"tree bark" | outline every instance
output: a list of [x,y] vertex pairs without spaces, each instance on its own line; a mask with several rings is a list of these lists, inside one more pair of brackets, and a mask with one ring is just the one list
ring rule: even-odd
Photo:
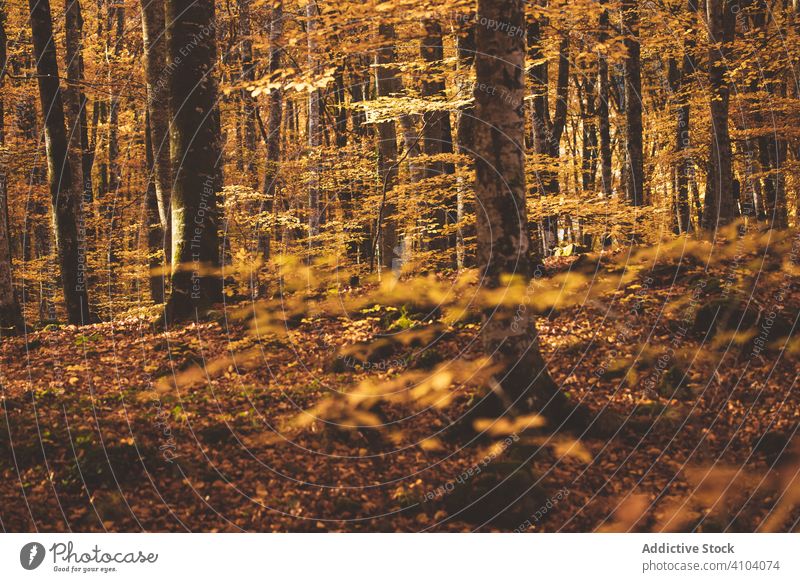
[[[320,178],[320,172],[319,149],[322,144],[321,117],[321,90],[317,88],[310,91],[308,99],[308,143],[310,160],[308,196],[309,215],[308,216],[309,236],[312,240],[319,235],[321,219]],[[316,2],[312,0],[306,4],[308,61],[309,70],[313,73],[319,72],[319,63],[317,57],[317,46],[316,31],[318,27],[318,18],[319,14]]]
[[83,235],[83,215],[81,207],[82,185],[77,172],[73,169],[76,165],[70,151],[71,145],[66,129],[63,99],[59,79],[59,74],[49,0],[29,0],[30,18],[39,92],[44,119],[46,149],[48,164],[48,178],[54,217],[54,235],[57,248],[68,321],[72,324],[81,325],[90,322],[89,303],[86,281],[86,250]]
[[152,166],[148,165],[148,169],[153,175],[158,214],[164,236],[162,243],[165,252],[166,262],[169,263],[171,252],[171,240],[170,195],[172,184],[172,172],[170,160],[168,79],[173,67],[167,62],[167,45],[164,2],[156,0],[141,0],[144,59],[147,90],[147,112],[149,116],[149,127],[152,149]]
[[167,320],[172,321],[186,319],[222,300],[222,283],[219,271],[220,264],[219,215],[218,201],[221,188],[221,153],[219,115],[216,107],[217,89],[213,71],[216,61],[216,29],[213,0],[167,0],[168,55],[175,65],[169,79],[170,111],[171,165],[175,176],[171,199],[172,237],[172,288],[167,307]]
[[[508,285],[507,277],[516,275],[524,284],[530,279],[529,241],[525,201],[526,193],[524,143],[525,39],[519,35],[510,35],[486,26],[477,26],[476,82],[475,94],[476,126],[475,134],[476,172],[475,192],[478,206],[483,210],[477,213],[477,253],[482,285],[491,289]],[[551,405],[562,403],[557,389],[547,372],[537,344],[535,322],[527,311],[511,307],[498,306],[485,312],[482,333],[484,349],[500,369],[492,397],[482,402],[499,401],[501,414],[509,410],[526,411],[544,408],[549,399],[555,397]],[[525,23],[522,0],[478,0],[478,21],[507,22],[520,31]],[[494,94],[479,87],[494,87]]]
[[[7,164],[5,151],[0,162],[0,337],[18,333],[24,331],[24,320],[14,292],[12,272],[11,241],[8,213],[8,205]],[[6,6],[4,2],[0,6],[0,147],[5,147],[5,110],[2,92],[7,66],[7,37],[5,28],[6,18]]]
[[67,78],[67,83],[64,93],[64,97],[70,140],[77,143],[81,153],[80,165],[85,204],[91,203],[93,196],[91,174],[92,161],[88,140],[88,127],[86,109],[88,100],[82,90],[83,76],[83,22],[81,6],[79,0],[65,0],[65,55]]
[[243,142],[244,170],[249,181],[255,189],[258,185],[258,180],[256,168],[256,132],[255,101],[247,87],[255,82],[255,64],[253,60],[253,42],[251,36],[251,12],[250,8],[252,0],[238,0],[239,8],[239,32],[240,38],[241,80],[245,86],[241,91],[242,109],[244,131]]
[[703,229],[715,231],[718,227],[730,223],[735,217],[735,202],[731,196],[733,187],[731,142],[729,131],[729,87],[725,79],[726,65],[725,58],[728,45],[733,41],[734,15],[732,11],[733,0],[707,0],[707,20],[710,44],[709,53],[709,81],[711,93],[711,141],[709,167],[702,223]]
[[[531,102],[534,151],[541,162],[549,167],[537,172],[538,191],[541,196],[555,195],[560,191],[558,170],[550,167],[558,163],[560,156],[560,143],[566,123],[570,64],[569,59],[569,38],[564,34],[560,43],[556,85],[556,98],[554,115],[550,115],[549,96],[549,75],[548,62],[544,57],[542,36],[544,24],[539,17],[529,22],[527,30],[529,56],[534,64],[530,68],[530,78],[533,94]],[[545,257],[557,245],[558,216],[545,216],[542,222],[542,235]],[[535,252],[536,257],[542,254]]]
[[[113,48],[107,55],[109,89],[111,93],[109,100],[108,135],[108,192],[116,196],[121,184],[121,177],[119,165],[119,117],[120,95],[117,91],[114,76],[114,70],[118,63],[124,38],[124,4],[109,3],[109,14],[108,41],[112,42],[113,33]],[[109,212],[113,212],[114,204],[111,200]]]
[[[397,229],[395,215],[395,205],[392,192],[397,183],[398,172],[397,165],[398,150],[396,125],[394,121],[384,121],[377,124],[378,142],[378,176],[382,199],[379,210],[378,227],[380,263],[384,268],[391,268],[396,257],[397,237]],[[376,84],[378,97],[386,97],[399,93],[401,84],[400,72],[391,64],[396,62],[394,44],[395,34],[393,24],[381,23],[379,27],[380,47],[376,53]]]
[[598,141],[596,121],[596,77],[590,72],[585,79],[585,86],[580,100],[581,106],[581,114],[582,144],[581,185],[583,192],[593,191],[595,187],[598,151]]
[[[280,88],[273,88],[268,96],[269,112],[267,126],[266,161],[263,190],[265,197],[265,210],[269,213],[273,213],[278,207],[276,203],[278,175],[281,151],[282,100],[283,96]],[[277,74],[281,66],[281,60],[283,48],[280,43],[283,35],[283,5],[282,1],[275,4],[273,8],[270,23],[269,38],[270,42],[268,70],[270,78]],[[269,259],[271,252],[271,242],[276,233],[277,223],[273,223],[268,232],[261,234],[261,242],[259,246],[265,259]]]
[[[676,213],[677,229],[680,234],[688,233],[692,230],[692,226],[689,199],[689,184],[694,172],[694,165],[691,157],[688,152],[691,144],[690,137],[690,107],[688,95],[687,83],[696,70],[693,54],[695,43],[693,38],[690,34],[684,41],[683,56],[680,70],[676,62],[671,67],[671,88],[676,97],[676,126],[674,146],[677,158],[676,177],[675,183],[676,193]],[[696,18],[697,8],[697,0],[687,0],[687,11],[692,18]]]
[[[445,99],[445,83],[442,68],[444,53],[441,24],[438,20],[426,19],[423,21],[424,33],[420,47],[420,55],[427,66],[421,85],[421,97],[431,99]],[[427,111],[423,113],[422,138],[422,150],[425,156],[436,156],[453,153],[452,133],[450,115],[449,111]],[[456,222],[456,199],[449,195],[436,206],[432,215],[434,232],[431,241],[431,248],[442,251],[454,246],[453,236],[448,236],[442,231]],[[425,162],[425,179],[455,172],[453,163],[446,163],[440,160]]]
[[639,19],[637,0],[624,0],[622,7],[622,19],[625,35],[626,54],[624,79],[625,87],[626,136],[626,196],[629,203],[634,206],[645,205],[644,187],[642,101],[640,50],[639,33],[638,29]]
[[[458,223],[456,246],[457,268],[460,270],[467,266],[472,266],[473,259],[467,253],[466,239],[474,237],[474,228],[469,228],[464,225],[465,216],[469,212],[474,212],[474,205],[468,205],[466,200],[469,183],[464,177],[458,179],[456,219]],[[475,106],[473,101],[460,107],[458,116],[456,136],[457,152],[468,159],[462,172],[474,172],[474,156]],[[476,49],[475,42],[476,28],[474,11],[466,20],[466,24],[463,29],[459,31],[457,38],[457,52],[459,71],[459,78],[464,79],[470,78],[469,73],[474,66]],[[460,99],[467,95],[459,95]],[[463,84],[459,89],[464,89]]]
[[[144,213],[146,221],[145,226],[148,248],[150,275],[148,279],[151,297],[155,304],[162,304],[165,300],[165,278],[163,274],[156,274],[156,272],[164,267],[164,261],[160,259],[159,252],[163,251],[164,237],[164,231],[160,217],[155,172],[149,172],[148,177]],[[145,111],[145,141],[146,161],[148,168],[152,168],[155,162],[154,158],[152,134],[153,133],[149,111]]]
[[[786,228],[788,224],[786,201],[785,178],[783,167],[786,159],[787,151],[787,142],[776,133],[762,136],[758,139],[759,159],[762,171],[765,175],[763,179],[762,191],[764,196],[764,207],[766,219],[773,228]],[[773,99],[777,94],[785,99],[785,89],[782,82],[775,78],[775,72],[766,67],[762,72],[764,87],[767,94]],[[769,8],[765,0],[756,0],[753,15],[753,23],[755,27],[763,31],[764,35],[768,35],[768,21],[766,16]],[[755,122],[763,122],[759,113]]]
[[[609,110],[610,89],[609,80],[607,49],[603,48],[601,53],[598,57],[598,101],[597,110],[599,137],[602,190],[605,197],[610,199],[613,189],[612,157]],[[606,43],[608,39],[609,16],[608,11],[605,7],[600,16],[600,26],[599,39],[600,43]]]

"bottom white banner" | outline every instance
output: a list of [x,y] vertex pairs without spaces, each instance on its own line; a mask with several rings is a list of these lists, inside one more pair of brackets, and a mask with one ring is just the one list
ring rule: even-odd
[[66,534],[0,534],[0,577],[3,581],[86,579],[140,582],[144,579],[166,580],[180,575],[193,581],[256,578],[260,580],[323,580],[335,582],[434,580],[440,577],[461,581],[513,578],[573,580],[631,580],[800,580],[800,536],[790,534]]

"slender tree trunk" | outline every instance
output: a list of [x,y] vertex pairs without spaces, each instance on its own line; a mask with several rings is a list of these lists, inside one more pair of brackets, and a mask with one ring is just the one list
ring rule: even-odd
[[124,3],[109,3],[109,21],[108,34],[110,43],[113,35],[113,48],[107,56],[109,86],[111,93],[109,100],[108,139],[108,191],[116,196],[121,184],[121,177],[119,165],[119,114],[120,96],[117,90],[114,77],[114,71],[118,64],[122,48],[124,31]]
[[[538,192],[544,196],[556,195],[560,191],[558,169],[551,169],[560,160],[560,143],[566,123],[570,61],[569,63],[569,38],[565,34],[560,42],[556,86],[555,114],[551,117],[548,97],[549,81],[548,61],[544,57],[542,31],[544,23],[538,18],[529,22],[527,30],[528,40],[528,53],[533,64],[530,68],[530,77],[533,94],[531,102],[534,150],[541,162],[549,167],[537,172]],[[542,223],[542,234],[545,257],[557,245],[558,233],[558,215],[544,217]],[[514,103],[508,100],[507,105]]]
[[707,0],[707,21],[711,45],[709,51],[709,81],[711,93],[711,142],[709,168],[702,224],[705,229],[715,231],[718,227],[730,223],[735,217],[735,202],[732,197],[733,182],[732,169],[732,154],[729,130],[729,87],[725,77],[727,66],[725,60],[727,46],[733,41],[734,15],[731,9],[733,5],[732,0]]
[[[428,67],[421,83],[421,97],[431,99],[445,99],[445,83],[442,68],[444,53],[441,24],[435,19],[427,19],[423,22],[424,34],[420,47],[420,55]],[[451,122],[449,111],[428,111],[423,114],[422,139],[422,151],[427,156],[436,156],[453,153]],[[454,246],[452,238],[442,232],[456,221],[456,199],[448,195],[443,201],[437,203],[432,216],[435,232],[432,237],[431,248],[443,251]],[[432,178],[454,172],[453,164],[441,161],[425,162],[425,178]]]
[[[468,247],[465,239],[474,237],[474,229],[465,226],[464,222],[467,212],[474,212],[474,206],[466,201],[469,182],[465,177],[459,177],[457,195],[457,217],[458,225],[456,246],[457,262],[457,267],[460,271],[466,266],[472,266],[471,258],[467,254]],[[474,172],[474,137],[475,125],[474,121],[475,111],[475,103],[471,102],[460,107],[457,124],[457,152],[468,159],[461,172]],[[459,71],[459,78],[464,79],[470,78],[469,73],[474,66],[475,58],[475,39],[476,29],[474,13],[470,13],[466,21],[466,26],[458,32],[457,43],[457,51]],[[464,90],[467,85],[461,85],[460,91]],[[460,95],[461,99],[468,95]]]
[[[475,192],[478,206],[483,210],[477,213],[478,264],[482,272],[482,286],[492,289],[508,285],[508,276],[515,275],[526,284],[530,276],[529,243],[525,201],[526,197],[524,144],[525,38],[486,26],[477,26],[476,84],[475,95],[477,124],[475,132],[476,174]],[[548,374],[538,348],[534,321],[528,310],[499,306],[486,311],[482,331],[484,349],[500,369],[492,398],[483,402],[499,401],[501,413],[511,410],[524,411],[538,409],[562,405],[564,399]],[[520,31],[524,25],[524,8],[521,0],[478,0],[478,21],[506,22]],[[496,87],[498,93],[509,96],[508,102],[479,87]]]
[[[164,262],[160,257],[160,253],[163,249],[164,239],[164,230],[160,217],[156,183],[156,177],[154,172],[149,172],[148,177],[144,213],[146,221],[145,227],[147,238],[149,260],[148,262],[151,273],[148,279],[151,297],[155,304],[162,304],[165,300],[165,278],[163,274],[155,274],[158,270],[163,269]],[[153,133],[149,111],[145,111],[145,140],[146,160],[148,168],[152,168],[155,162],[154,158],[152,134]]]
[[348,142],[347,121],[348,117],[346,99],[345,81],[344,76],[345,74],[346,64],[343,59],[336,67],[335,75],[333,96],[334,100],[334,128],[335,142],[340,154],[345,153],[341,150],[347,146]]
[[593,73],[586,74],[585,89],[581,98],[581,127],[582,131],[581,178],[581,187],[584,192],[593,191],[595,187],[598,149],[597,127],[595,123],[596,117],[596,79]]
[[[175,66],[169,78],[171,156],[174,179],[171,200],[172,238],[172,289],[167,308],[167,320],[172,321],[186,319],[222,299],[222,283],[219,271],[221,250],[218,229],[220,221],[219,194],[221,187],[221,153],[219,115],[217,108],[217,88],[213,70],[216,64],[216,32],[213,0],[167,0],[168,55]],[[194,48],[190,52],[184,49],[191,44]]]
[[79,145],[81,156],[81,172],[84,202],[87,206],[93,200],[91,173],[91,159],[88,140],[88,126],[86,109],[88,102],[81,86],[84,80],[83,69],[83,22],[81,6],[79,0],[65,0],[65,53],[67,77],[67,85],[64,92],[64,97],[70,132],[77,134],[69,136],[71,141],[75,140]]
[[[610,89],[607,53],[603,52],[598,57],[598,103],[597,108],[599,137],[602,190],[605,197],[610,199],[613,189],[612,156],[609,110]],[[608,41],[609,16],[608,11],[605,7],[600,16],[600,28],[599,39],[602,44]]]
[[[787,142],[776,133],[758,138],[758,144],[760,165],[764,174],[762,190],[764,197],[764,203],[766,218],[770,225],[775,228],[785,228],[788,224],[786,201],[784,167],[787,151]],[[773,99],[777,95],[785,99],[785,90],[780,80],[775,79],[775,72],[769,68],[762,68],[762,74],[765,92]],[[765,37],[769,34],[767,12],[769,8],[765,0],[756,0],[753,15],[753,23],[756,28],[762,30]],[[757,114],[756,122],[762,122],[761,115]]]
[[626,52],[624,82],[625,80],[626,130],[626,162],[627,166],[626,179],[626,196],[629,203],[634,206],[645,205],[644,186],[642,104],[641,73],[639,31],[639,17],[637,0],[624,0],[622,7],[622,20],[624,28]]
[[[272,214],[277,210],[276,197],[278,192],[277,185],[281,151],[282,101],[282,92],[280,88],[273,88],[268,96],[269,110],[267,127],[266,162],[263,189],[265,196],[265,209],[267,213]],[[283,32],[283,3],[279,2],[273,6],[270,23],[269,38],[270,42],[268,67],[270,78],[278,73],[280,68],[283,48],[281,44]],[[261,242],[259,246],[265,259],[269,259],[271,254],[271,241],[276,234],[277,222],[273,222],[268,232],[261,234]]]
[[241,72],[242,81],[245,85],[241,92],[244,136],[243,141],[244,170],[254,189],[258,187],[258,178],[256,168],[256,132],[255,101],[247,87],[255,82],[255,64],[253,60],[253,42],[251,36],[251,0],[238,0],[239,8],[239,33],[241,40],[240,44]]
[[149,118],[149,128],[152,147],[152,166],[148,166],[149,171],[153,174],[158,213],[164,237],[162,243],[167,264],[171,257],[171,240],[170,195],[172,184],[172,172],[170,160],[168,79],[173,67],[167,63],[167,45],[164,2],[155,0],[141,0],[145,76],[147,87],[147,111]]
[[121,245],[120,237],[121,233],[117,227],[119,218],[117,207],[121,202],[120,193],[122,178],[120,165],[119,122],[119,113],[121,101],[116,70],[119,66],[124,38],[125,7],[123,3],[108,2],[108,18],[106,56],[108,86],[109,90],[107,134],[107,179],[104,190],[105,197],[103,203],[107,228],[107,264],[109,284],[113,286],[116,280],[115,270],[120,261],[118,251]]
[[[8,215],[8,205],[7,162],[4,157],[0,162],[0,337],[21,332],[24,328],[24,320],[14,292],[13,286],[9,220]],[[6,5],[3,1],[0,5],[0,146],[5,146],[5,111],[2,91],[8,62],[7,57],[7,37],[5,28],[6,18]]]
[[[385,121],[377,124],[378,142],[378,176],[380,189],[383,199],[380,206],[377,233],[379,237],[379,249],[381,264],[387,268],[391,268],[396,257],[397,231],[393,193],[398,178],[397,159],[398,154],[396,125],[394,121]],[[396,62],[394,46],[395,33],[393,25],[382,22],[379,26],[379,35],[382,46],[376,51],[376,85],[378,97],[387,97],[399,93],[401,85],[400,72],[391,64]]]
[[[314,89],[309,92],[308,105],[308,146],[311,166],[309,170],[310,175],[308,193],[309,217],[308,215],[309,235],[312,240],[319,235],[321,219],[320,178],[320,147],[322,143],[321,112],[321,89]],[[319,73],[318,51],[316,34],[319,14],[316,2],[312,0],[306,3],[308,57],[309,70],[313,73]]]
[[[682,62],[680,67],[675,63],[671,63],[670,75],[672,92],[676,95],[676,128],[674,146],[677,158],[676,177],[675,183],[676,193],[675,209],[678,232],[682,234],[692,231],[692,226],[689,199],[689,183],[694,171],[694,167],[691,156],[688,152],[691,144],[690,135],[690,108],[687,84],[696,69],[693,56],[695,45],[694,38],[690,34],[684,41]],[[692,19],[697,15],[697,0],[687,0],[687,10]]]
[[[89,140],[89,133],[88,112],[89,102],[85,93],[81,92],[80,121],[80,137],[82,149],[81,157],[83,180],[84,200],[88,213],[94,198],[93,188],[92,171],[94,163],[94,154],[93,147]],[[81,57],[81,79],[84,79],[83,68],[83,60]]]

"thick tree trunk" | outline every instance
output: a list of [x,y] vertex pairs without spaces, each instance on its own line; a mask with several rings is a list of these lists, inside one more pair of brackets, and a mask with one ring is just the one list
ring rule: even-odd
[[[397,228],[395,216],[395,204],[392,192],[397,183],[398,172],[397,165],[398,150],[396,125],[394,121],[385,121],[377,124],[378,142],[378,172],[379,186],[382,197],[380,205],[377,229],[379,240],[379,251],[382,267],[391,268],[396,257],[397,237]],[[379,37],[382,44],[376,53],[376,65],[375,69],[377,93],[378,97],[387,97],[399,93],[401,85],[400,72],[391,64],[396,62],[394,44],[395,32],[392,24],[382,23],[379,26]]]
[[638,31],[639,18],[637,0],[624,0],[622,7],[622,19],[624,30],[626,51],[624,80],[625,84],[626,126],[626,196],[629,203],[634,206],[645,205],[644,186],[642,105],[639,29]]
[[[21,332],[24,328],[24,323],[21,311],[15,296],[13,286],[10,235],[8,211],[7,163],[6,159],[0,159],[0,337]],[[7,59],[7,37],[5,27],[6,20],[5,3],[0,5],[0,146],[5,146],[5,111],[2,90],[6,73]]]
[[702,225],[705,229],[715,231],[718,227],[730,223],[736,217],[735,202],[732,196],[733,185],[731,141],[729,131],[729,87],[725,77],[727,66],[725,60],[726,48],[733,41],[734,15],[731,9],[735,0],[707,0],[707,20],[710,44],[709,55],[709,81],[711,93],[711,140],[709,168]]
[[147,87],[147,110],[149,117],[149,129],[152,146],[153,164],[148,167],[153,176],[159,218],[164,236],[163,245],[167,264],[170,260],[171,242],[170,194],[172,185],[172,172],[170,160],[168,79],[172,70],[167,61],[167,44],[165,20],[165,7],[163,1],[141,0],[145,76]]
[[54,217],[54,234],[57,247],[68,320],[72,324],[80,325],[90,322],[89,304],[86,280],[86,255],[85,240],[82,236],[83,216],[81,207],[82,185],[79,171],[72,169],[76,165],[70,157],[70,144],[65,125],[65,117],[52,24],[49,0],[29,0],[31,26],[39,92],[44,118],[45,139],[48,164],[48,177]]
[[[475,192],[478,206],[483,210],[477,213],[477,249],[482,285],[488,288],[498,288],[508,284],[508,276],[516,275],[526,284],[530,276],[528,227],[525,202],[526,192],[524,145],[525,39],[518,35],[510,35],[486,26],[477,26],[476,82],[475,98],[477,123],[475,132],[476,174]],[[538,348],[534,321],[527,310],[500,306],[485,313],[482,334],[485,351],[500,368],[492,398],[483,402],[500,401],[500,413],[511,410],[524,411],[543,408],[552,397],[549,407],[564,403],[548,374]],[[478,21],[506,22],[519,31],[524,25],[524,10],[522,0],[478,0]],[[479,87],[495,87],[495,95]],[[498,98],[498,93],[509,98]]]
[[[172,287],[167,309],[167,320],[174,321],[188,318],[222,299],[222,281],[218,271],[220,266],[219,213],[219,193],[221,189],[221,153],[219,115],[216,105],[217,88],[213,70],[216,63],[216,34],[213,0],[167,0],[168,55],[175,65],[169,78],[171,157],[174,181],[171,199],[172,239]],[[186,46],[193,46],[191,51],[184,50]]]

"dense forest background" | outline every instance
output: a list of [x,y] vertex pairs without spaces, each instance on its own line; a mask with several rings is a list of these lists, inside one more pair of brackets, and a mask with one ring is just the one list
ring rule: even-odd
[[478,0],[333,2],[265,0],[1,0],[0,5],[0,422],[0,525],[3,529],[406,530],[793,530],[800,519],[797,376],[800,155],[800,2],[785,0]]

